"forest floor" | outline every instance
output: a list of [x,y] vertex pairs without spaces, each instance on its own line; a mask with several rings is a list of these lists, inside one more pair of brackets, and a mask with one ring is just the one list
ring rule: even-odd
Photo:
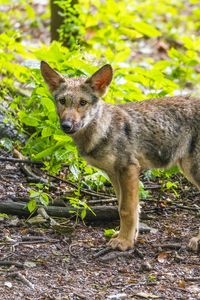
[[[30,222],[30,218],[20,218],[16,216],[0,216],[0,300],[77,300],[81,299],[90,300],[144,299],[195,300],[200,299],[200,250],[196,253],[190,251],[187,247],[189,239],[197,234],[200,216],[199,205],[200,193],[180,175],[174,180],[179,181],[178,200],[173,193],[160,188],[151,189],[150,187],[156,187],[159,182],[146,182],[146,188],[151,190],[151,195],[147,200],[141,201],[142,213],[141,221],[148,225],[150,231],[141,232],[134,251],[129,251],[124,254],[114,251],[98,255],[100,251],[106,249],[106,243],[108,239],[104,236],[104,229],[115,228],[120,224],[118,220],[114,223],[105,222],[83,224],[70,219],[55,219],[59,226],[57,226],[48,220]],[[5,161],[1,163],[0,184],[0,203],[15,198],[27,198],[28,191],[31,187],[30,182],[18,164]],[[34,8],[38,17],[38,26],[32,26],[28,23],[22,22],[23,31],[31,35],[31,44],[36,45],[41,41],[49,43],[49,21],[41,22],[39,17],[46,9],[47,1],[34,1]],[[60,192],[60,186],[52,193],[56,197]],[[1,150],[0,155],[6,158],[9,154]]]
[[[71,300],[86,299],[195,299],[200,299],[200,264],[199,253],[194,253],[188,250],[187,245],[190,238],[198,233],[199,210],[194,208],[199,204],[199,192],[180,176],[180,196],[176,203],[172,194],[170,195],[153,188],[149,201],[142,201],[142,221],[150,227],[150,232],[141,233],[134,251],[128,251],[121,257],[121,252],[113,251],[97,256],[100,250],[105,249],[107,240],[104,236],[103,232],[105,228],[115,228],[120,223],[89,223],[85,225],[80,222],[64,219],[55,219],[60,225],[56,226],[48,221],[43,222],[29,223],[29,219],[14,217],[0,217],[0,299],[4,300],[33,299],[67,299]],[[5,161],[1,163],[0,186],[0,202],[13,197],[26,197],[31,185],[22,171],[20,165]],[[1,151],[1,157],[8,157],[7,152]],[[147,188],[156,183],[148,182]]]

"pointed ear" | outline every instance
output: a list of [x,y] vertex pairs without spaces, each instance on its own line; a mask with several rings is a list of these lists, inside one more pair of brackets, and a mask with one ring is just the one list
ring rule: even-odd
[[89,84],[89,86],[93,89],[97,96],[103,96],[106,92],[106,91],[112,80],[113,75],[113,71],[111,65],[107,64],[106,64],[92,75],[92,76],[85,81],[85,83]]
[[60,85],[61,83],[65,81],[64,77],[50,67],[46,62],[42,61],[41,62],[41,67],[40,65],[41,73],[45,81],[48,85],[50,91],[52,92],[57,89]]

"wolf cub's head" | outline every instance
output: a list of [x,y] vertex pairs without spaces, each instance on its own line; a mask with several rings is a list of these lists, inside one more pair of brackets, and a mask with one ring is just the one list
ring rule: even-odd
[[68,134],[73,134],[77,132],[86,126],[94,119],[97,112],[99,108],[99,98],[105,94],[108,87],[111,82],[113,73],[111,66],[108,64],[105,65],[87,79],[79,78],[65,78],[60,74],[51,68],[46,62],[42,61],[41,64],[41,72],[43,77],[47,84],[55,99],[57,110],[60,119],[61,129]]

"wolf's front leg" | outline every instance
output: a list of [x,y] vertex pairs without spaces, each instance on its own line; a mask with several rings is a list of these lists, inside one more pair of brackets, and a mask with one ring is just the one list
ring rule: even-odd
[[120,218],[120,230],[117,236],[111,239],[108,244],[110,246],[114,249],[119,249],[124,251],[133,247],[134,243],[137,238],[139,221],[139,202],[138,198],[139,180],[139,169],[135,165],[131,165],[125,169],[121,170],[119,174],[118,173],[119,178],[120,190],[119,212]]

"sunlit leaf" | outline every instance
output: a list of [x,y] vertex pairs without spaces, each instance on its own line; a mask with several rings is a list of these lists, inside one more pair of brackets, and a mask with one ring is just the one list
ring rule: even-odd
[[27,204],[27,207],[30,213],[31,213],[37,208],[37,204],[35,199],[31,199]]

